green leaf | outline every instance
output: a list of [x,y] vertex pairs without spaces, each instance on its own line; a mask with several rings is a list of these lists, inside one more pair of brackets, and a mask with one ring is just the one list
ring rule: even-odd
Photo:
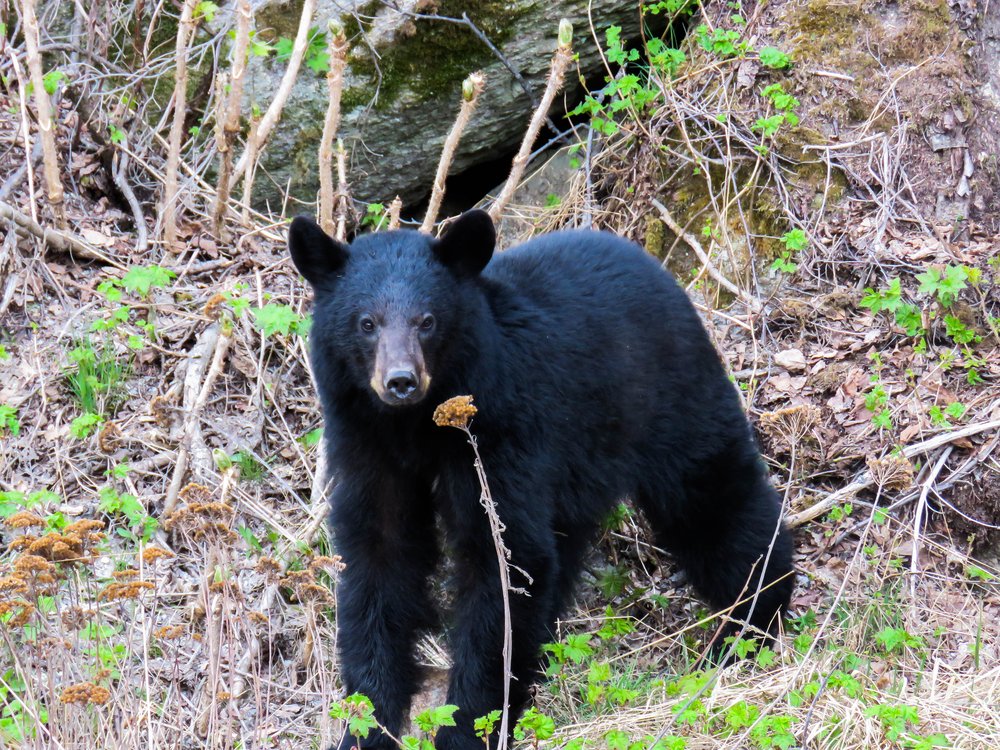
[[290,306],[270,303],[261,308],[251,308],[257,327],[261,329],[264,336],[271,336],[277,334],[287,336],[296,331],[302,319]]
[[777,656],[775,652],[767,645],[761,647],[755,657],[755,661],[758,666],[763,669],[767,669],[775,663]]
[[975,331],[965,325],[961,319],[951,315],[945,315],[944,319],[947,335],[959,344],[967,344],[973,341],[976,337]]
[[445,726],[450,727],[457,726],[454,718],[454,714],[459,708],[457,705],[448,704],[438,707],[429,709],[417,715],[414,719],[414,721],[420,730],[429,734],[436,734],[437,730]]
[[6,404],[0,404],[0,435],[5,428],[10,435],[15,437],[19,435],[21,426],[18,417],[18,410],[15,408]]
[[195,21],[203,19],[208,22],[212,22],[219,9],[218,5],[210,0],[203,0],[195,5],[194,16]]
[[306,65],[317,74],[325,74],[329,69],[329,54],[325,50],[308,56],[305,62]]
[[103,421],[102,417],[97,414],[88,412],[72,420],[70,427],[70,434],[77,439],[83,439],[89,436],[99,424],[100,425]]
[[145,267],[131,267],[122,279],[121,284],[125,289],[146,297],[152,289],[165,287],[177,274],[173,271],[156,265]]
[[782,238],[786,248],[792,251],[799,251],[804,250],[808,243],[808,239],[805,233],[802,229],[796,228],[785,233]]
[[287,37],[280,37],[274,45],[274,49],[276,54],[276,59],[280,62],[286,62],[291,56],[294,45],[293,40]]
[[374,717],[374,708],[370,700],[366,696],[356,693],[330,706],[330,715],[335,718],[347,721],[349,732],[353,735],[360,738],[367,738],[372,729],[377,728],[377,723]]
[[501,709],[496,709],[481,717],[475,719],[473,723],[475,733],[479,737],[484,739],[493,733],[496,723],[501,719],[502,713]]
[[764,47],[759,50],[759,58],[762,65],[772,69],[782,69],[790,66],[790,59],[788,55],[777,48],[771,47]]
[[771,137],[775,135],[785,120],[785,116],[781,112],[770,117],[764,118],[758,118],[751,126],[752,131],[760,131],[764,137]]
[[50,96],[55,94],[61,82],[67,79],[67,75],[63,72],[59,70],[51,70],[43,76],[43,88]]

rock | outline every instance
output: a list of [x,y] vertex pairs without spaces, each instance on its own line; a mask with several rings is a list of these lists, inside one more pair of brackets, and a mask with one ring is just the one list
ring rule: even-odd
[[[482,0],[465,4],[450,0],[410,0],[393,9],[376,2],[348,3],[320,0],[313,26],[324,29],[329,18],[340,17],[352,44],[345,79],[340,134],[351,155],[349,182],[355,199],[388,202],[398,193],[405,201],[417,201],[430,190],[443,142],[459,106],[461,81],[473,70],[484,70],[488,83],[450,169],[453,174],[517,148],[533,109],[532,101],[504,65],[466,24],[414,15],[461,19],[464,12],[519,73],[537,98],[542,91],[555,45],[559,18],[567,18],[575,25],[574,46],[582,76],[600,81],[604,66],[589,29],[588,11],[599,34],[610,25],[621,25],[624,39],[638,36],[640,18],[634,6],[608,0],[559,0],[555,2]],[[327,103],[327,79],[304,65],[281,117],[265,148],[255,189],[256,202],[277,205],[286,186],[294,197],[311,203],[318,189],[317,150]],[[252,59],[245,88],[248,107],[267,108],[286,66],[272,58]],[[294,38],[302,1],[265,0],[255,13],[256,29],[274,29],[275,37]],[[565,89],[574,101],[578,87],[576,71],[571,69]],[[551,117],[558,119],[564,98],[560,95]]]
[[798,372],[806,370],[806,360],[804,355],[799,349],[790,349],[777,352],[774,356],[774,363],[790,372]]

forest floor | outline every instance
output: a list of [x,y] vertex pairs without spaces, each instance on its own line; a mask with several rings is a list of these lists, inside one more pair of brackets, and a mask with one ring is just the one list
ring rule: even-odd
[[[326,504],[310,500],[321,420],[306,364],[309,299],[285,252],[281,217],[255,217],[227,243],[214,239],[207,220],[191,215],[181,229],[185,252],[137,251],[132,217],[100,177],[106,169],[84,128],[81,141],[63,142],[69,226],[89,247],[85,257],[43,245],[31,231],[18,234],[4,218],[0,267],[0,537],[0,748],[322,748],[338,738],[343,727],[329,712],[338,701],[333,594],[338,566],[325,534]],[[809,244],[754,264],[733,298],[698,265],[681,273],[745,402],[796,532],[796,589],[786,629],[777,643],[724,670],[709,669],[700,656],[716,624],[651,543],[642,520],[624,506],[609,520],[574,607],[548,654],[550,679],[537,689],[538,716],[521,728],[525,744],[639,750],[651,748],[1000,748],[1000,337],[1000,239],[975,228],[896,220],[861,199],[811,227]],[[616,193],[630,156],[607,151],[603,200],[591,209],[594,223],[651,245],[644,218],[656,205]],[[6,183],[23,163],[16,118],[5,109],[0,118],[0,182]],[[558,223],[579,209],[579,191],[549,208],[521,205],[510,210],[534,231]],[[448,661],[439,636],[420,646],[432,678],[419,708],[444,703],[437,686]],[[1,200],[24,215],[46,214],[22,175]],[[670,207],[677,195],[647,187],[644,195]],[[67,134],[76,115],[66,107],[60,114]],[[652,247],[674,268],[671,251]]]

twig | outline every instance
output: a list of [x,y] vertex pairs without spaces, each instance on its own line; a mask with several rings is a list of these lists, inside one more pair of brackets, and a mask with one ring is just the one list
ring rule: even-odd
[[39,29],[35,9],[35,0],[21,0],[24,39],[27,53],[26,62],[34,90],[34,97],[43,152],[43,169],[47,187],[47,197],[55,215],[56,222],[60,229],[66,229],[67,225],[64,202],[64,196],[60,175],[54,132],[55,127],[49,96],[45,88],[41,57],[39,51]]
[[327,74],[328,90],[328,105],[319,150],[319,175],[320,179],[319,220],[321,227],[327,234],[332,235],[335,230],[333,212],[335,198],[333,183],[333,151],[341,117],[341,98],[348,46],[344,28],[337,22],[331,20],[328,24],[329,34],[329,69]]
[[128,168],[130,157],[128,151],[120,150],[114,154],[111,170],[112,180],[118,189],[126,199],[131,211],[136,230],[136,236],[135,247],[137,252],[141,253],[145,252],[148,246],[148,232],[142,208],[127,179]]
[[188,77],[187,58],[188,45],[194,31],[193,13],[198,0],[183,0],[182,11],[177,32],[175,55],[175,82],[173,96],[173,117],[169,134],[167,158],[165,169],[163,203],[163,233],[165,246],[168,252],[177,251],[177,214],[178,168],[183,137],[186,112],[187,81]]
[[503,698],[502,715],[497,750],[506,750],[509,732],[510,686],[512,675],[512,621],[510,605],[510,552],[506,547],[502,536],[505,526],[499,518],[475,438],[467,426],[462,428],[474,453],[474,466],[481,489],[480,502],[487,515],[497,556],[504,612],[504,627],[502,652],[503,660]]
[[199,464],[199,468],[205,468],[207,450],[199,425],[200,416],[216,379],[221,372],[224,359],[231,338],[229,334],[222,332],[219,323],[213,323],[204,330],[192,350],[184,380],[183,405],[185,417],[173,475],[164,500],[163,517],[169,515],[176,505],[188,466],[190,455],[194,455]]
[[259,142],[257,134],[260,123],[260,116],[252,112],[245,154],[250,164],[244,180],[243,193],[242,223],[248,227],[252,225],[250,216],[253,184],[255,176]]
[[494,222],[498,221],[518,186],[527,164],[532,147],[555,97],[562,86],[566,71],[572,58],[572,25],[565,19],[561,19],[559,26],[557,49],[553,57],[545,90],[526,131],[519,150],[513,161],[511,171],[500,195],[488,212]]
[[246,71],[252,13],[249,0],[239,0],[235,10],[236,18],[235,39],[227,95],[225,82],[228,76],[220,75],[219,110],[216,125],[216,144],[221,160],[213,213],[213,224],[216,237],[225,241],[225,218],[232,182],[232,151],[239,131],[243,84]]
[[252,164],[260,150],[260,146],[265,142],[280,116],[297,77],[303,59],[308,47],[309,31],[316,5],[316,0],[304,0],[298,28],[286,70],[269,107],[261,119],[258,127],[248,139],[247,147],[234,169],[233,177],[234,181],[243,177]]
[[913,525],[912,551],[910,569],[911,576],[910,580],[911,598],[915,602],[916,592],[916,583],[919,564],[919,540],[922,523],[929,493],[936,480],[953,449],[953,445],[948,445],[942,452],[940,456],[924,481],[920,492],[916,509],[914,514]]
[[388,218],[389,216],[388,227],[389,230],[395,230],[400,228],[402,203],[401,198],[397,195],[390,204],[388,211]]
[[0,201],[0,217],[12,220],[16,224],[19,234],[38,236],[48,247],[87,259],[110,265],[123,270],[127,267],[99,251],[95,248],[69,233],[41,226],[35,221],[12,206]]
[[420,231],[429,234],[436,221],[445,191],[445,182],[462,134],[467,126],[476,107],[478,99],[484,88],[486,78],[480,71],[468,76],[462,84],[462,101],[459,112],[444,143],[433,185],[432,192]]
[[[804,510],[790,516],[786,519],[789,526],[797,526],[812,520],[825,513],[835,506],[848,500],[874,483],[874,479],[869,471],[864,471],[854,481]],[[970,425],[903,448],[901,453],[907,458],[931,452],[940,447],[960,439],[986,431],[1000,429],[1000,418]],[[1000,407],[1000,402],[995,402],[993,408]]]
[[335,237],[339,242],[346,242],[346,232],[347,218],[350,205],[349,189],[347,184],[346,153],[342,142],[338,137],[337,142],[337,172],[338,176],[337,207],[337,217]]
[[676,222],[666,207],[657,199],[651,197],[650,202],[658,211],[661,218],[676,236],[680,237],[688,244],[698,257],[707,273],[719,284],[733,294],[752,310],[759,309],[759,301],[742,290],[718,271],[699,241]]

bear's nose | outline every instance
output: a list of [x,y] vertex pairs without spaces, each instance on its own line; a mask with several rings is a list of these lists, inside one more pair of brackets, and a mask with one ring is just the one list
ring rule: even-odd
[[385,383],[385,388],[397,398],[402,400],[408,397],[415,391],[417,385],[416,376],[412,371],[406,370],[393,370],[388,373]]

